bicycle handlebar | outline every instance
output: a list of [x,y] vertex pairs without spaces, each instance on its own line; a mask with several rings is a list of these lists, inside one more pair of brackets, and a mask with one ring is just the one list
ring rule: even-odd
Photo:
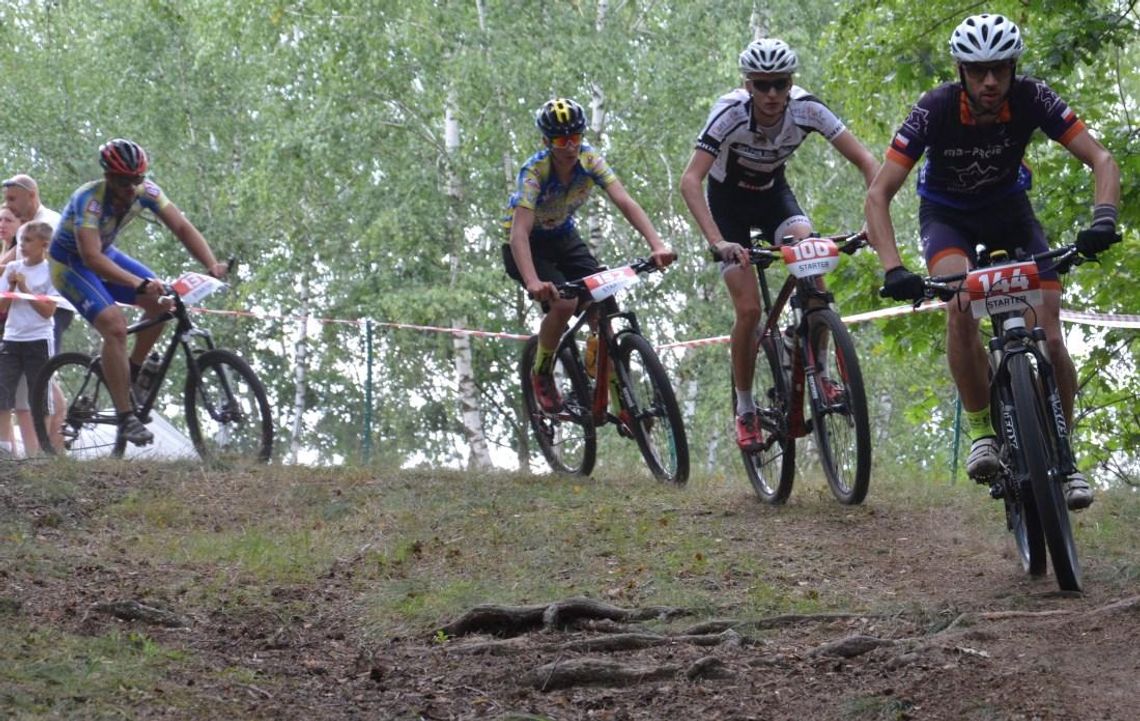
[[[950,275],[923,277],[924,289],[924,296],[914,302],[915,308],[924,301],[936,298],[947,301],[966,291],[962,286],[962,282],[967,276],[969,271]],[[1033,262],[1039,264],[1043,261],[1058,259],[1055,263],[1045,270],[1054,270],[1063,275],[1072,269],[1090,259],[1080,254],[1075,244],[1069,244],[1055,249],[1032,255],[1025,259],[1010,258],[1009,263],[1020,262]],[[1008,263],[1003,262],[991,267],[997,267]]]
[[[583,279],[580,279],[554,284],[561,298],[574,298],[581,294],[587,290],[585,283]],[[630,266],[637,273],[646,273],[658,272],[662,269],[657,268],[653,261],[645,258],[636,258],[626,263],[620,264],[616,267]]]
[[[841,253],[852,255],[860,248],[868,244],[866,231],[859,231],[854,233],[847,233],[831,236],[812,236],[802,239],[794,239],[790,236],[785,237],[785,242],[779,245],[766,245],[747,248],[751,264],[765,267],[782,256],[781,248],[807,239],[818,239],[829,240],[835,243]],[[709,249],[714,261],[724,262],[715,249]],[[756,238],[760,236],[752,236]]]

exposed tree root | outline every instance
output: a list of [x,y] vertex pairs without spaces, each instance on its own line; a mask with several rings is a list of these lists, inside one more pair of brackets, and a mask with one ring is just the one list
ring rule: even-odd
[[592,599],[579,597],[544,605],[514,607],[491,604],[475,606],[458,619],[438,629],[437,634],[441,632],[450,638],[475,633],[483,633],[499,636],[515,636],[542,628],[549,629],[564,629],[586,620],[613,622],[640,621],[654,619],[668,620],[675,617],[692,614],[690,610],[667,607],[653,607],[625,609]]
[[92,611],[107,614],[123,620],[136,621],[173,628],[184,628],[190,626],[190,621],[177,613],[143,604],[136,600],[129,600],[93,604]]

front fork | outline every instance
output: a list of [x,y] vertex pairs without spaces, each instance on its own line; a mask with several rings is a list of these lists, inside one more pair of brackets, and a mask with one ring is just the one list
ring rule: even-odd
[[[1033,355],[1037,366],[1037,382],[1040,384],[1047,408],[1043,409],[1048,420],[1043,429],[1052,436],[1050,445],[1057,451],[1056,464],[1048,469],[1053,481],[1059,483],[1076,471],[1070,444],[1069,428],[1054,371],[1046,347],[1044,330],[1039,327],[1010,326],[1007,321],[1006,332],[991,339],[989,346],[989,358],[993,371],[991,381],[991,399],[997,399],[999,407],[996,417],[1000,426],[1000,433],[1017,456],[1021,454],[1019,430],[1016,425],[1014,406],[1008,376],[1008,360],[1012,355],[1027,353]],[[998,499],[1009,492],[1008,485],[1025,480],[1026,472],[1023,468],[1011,469],[1005,467],[999,480],[991,485],[991,496]]]
[[[821,291],[812,283],[804,283],[813,279],[800,279],[800,293],[792,296],[789,303],[793,318],[793,326],[796,330],[796,342],[792,344],[791,355],[787,362],[791,369],[789,380],[791,386],[789,390],[791,406],[789,417],[789,429],[792,436],[797,438],[806,436],[812,432],[812,422],[805,418],[804,390],[809,390],[811,409],[819,408],[824,404],[816,378],[818,371],[816,355],[818,349],[813,348],[810,337],[810,315],[815,312],[834,307],[833,297],[828,291]],[[809,299],[809,307],[805,311],[801,300],[804,296]],[[778,348],[778,354],[782,359],[788,348]],[[783,337],[778,337],[774,341],[783,346]],[[776,328],[778,336],[784,334]]]

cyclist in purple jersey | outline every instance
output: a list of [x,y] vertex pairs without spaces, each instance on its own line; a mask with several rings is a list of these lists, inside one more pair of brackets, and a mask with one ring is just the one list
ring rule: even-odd
[[[1120,194],[1120,172],[1113,158],[1050,87],[1041,81],[1016,75],[1016,62],[1025,47],[1018,26],[1001,15],[985,14],[966,18],[953,32],[949,48],[958,65],[959,81],[940,86],[920,97],[893,139],[884,164],[868,192],[865,206],[869,239],[886,270],[883,293],[898,300],[916,300],[923,295],[923,280],[902,265],[889,212],[890,203],[919,157],[927,155],[919,179],[921,241],[928,272],[932,275],[960,274],[977,263],[976,246],[1036,253],[1048,250],[1047,240],[1027,197],[1032,175],[1022,160],[1031,135],[1038,127],[1092,169],[1095,185],[1091,227],[1078,233],[1076,244],[1083,254],[1091,258],[1121,239],[1115,228]],[[969,307],[947,304],[947,361],[961,399],[972,444],[967,463],[967,474],[982,481],[999,470],[998,445],[989,410],[988,361]],[[1067,419],[1071,422],[1077,374],[1064,342],[1060,321],[1061,289],[1055,272],[1043,273],[1043,304],[1032,311],[1047,335],[1048,352],[1056,372]],[[1076,473],[1067,480],[1064,491],[1070,509],[1085,508],[1092,502],[1092,491],[1083,474]]]
[[545,103],[536,114],[536,125],[543,135],[544,149],[530,158],[520,170],[517,189],[510,200],[506,225],[509,230],[509,243],[503,246],[503,259],[508,274],[523,285],[530,297],[541,302],[546,313],[540,327],[532,383],[536,397],[546,412],[556,412],[561,406],[561,399],[552,376],[554,353],[566,324],[577,308],[577,298],[560,298],[554,283],[578,279],[600,270],[600,266],[581,238],[574,223],[573,214],[586,199],[591,188],[598,184],[650,246],[652,261],[661,269],[676,259],[676,253],[663,243],[643,209],[627,192],[600,154],[584,143],[585,112],[574,100],[556,98]]
[[152,442],[154,436],[133,413],[129,383],[164,328],[161,324],[138,333],[130,359],[127,354],[127,321],[117,302],[142,307],[145,319],[157,317],[164,309],[159,300],[165,286],[145,265],[118,250],[113,243],[121,229],[145,210],[152,212],[214,277],[225,277],[228,265],[218,262],[201,234],[152,180],[147,180],[148,160],[145,150],[130,140],[114,139],[100,147],[100,163],[104,170],[104,179],[83,185],[70,198],[52,240],[50,255],[53,284],[97,330],[103,338],[102,361],[103,374],[120,419],[119,433],[135,446]]
[[[739,447],[749,450],[763,443],[751,389],[755,365],[754,333],[761,316],[761,304],[758,287],[745,250],[751,243],[750,229],[759,228],[776,244],[788,235],[798,239],[809,236],[814,229],[784,177],[785,163],[811,132],[818,132],[861,172],[868,186],[880,165],[825,104],[792,82],[799,58],[784,41],[767,37],[753,42],[739,55],[739,67],[746,84],[722,96],[715,103],[681,179],[680,190],[703,236],[721,260],[721,271],[734,306],[735,320],[731,334],[731,355],[736,397],[736,437]],[[701,192],[707,175],[707,193]]]

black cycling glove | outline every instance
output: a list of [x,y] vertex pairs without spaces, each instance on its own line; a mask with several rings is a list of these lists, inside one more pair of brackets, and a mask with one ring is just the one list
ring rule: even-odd
[[1087,258],[1092,258],[1105,251],[1113,244],[1121,241],[1122,237],[1116,230],[1114,225],[1106,223],[1100,223],[1079,232],[1075,244],[1078,251]]
[[880,290],[880,296],[903,301],[916,301],[925,298],[925,288],[923,278],[900,265],[888,270],[885,275],[883,286]]

